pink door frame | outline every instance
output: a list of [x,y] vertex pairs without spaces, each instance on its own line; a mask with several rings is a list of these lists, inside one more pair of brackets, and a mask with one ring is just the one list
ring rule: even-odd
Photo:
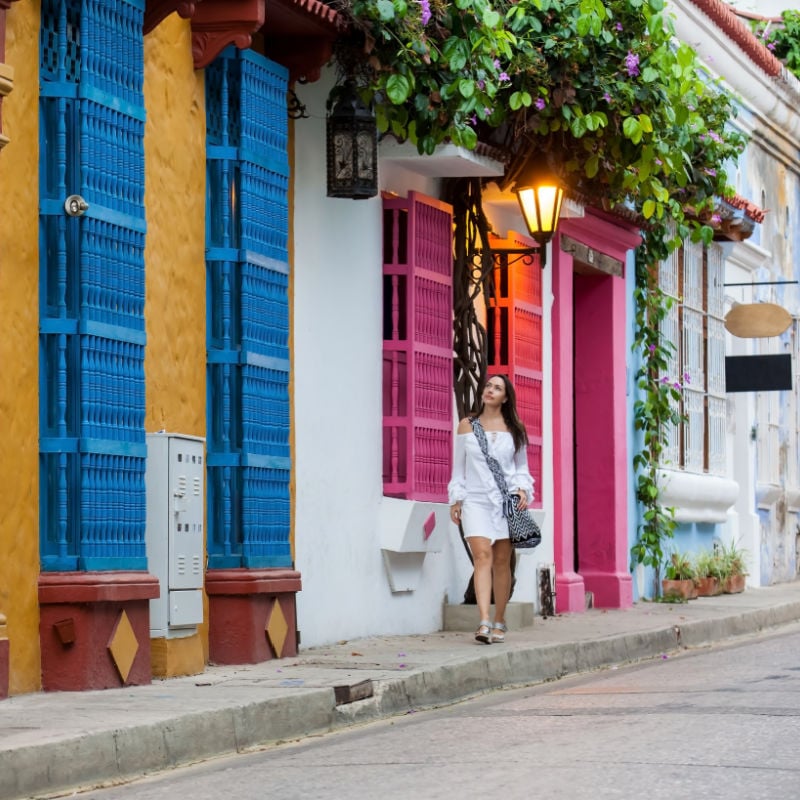
[[[592,592],[596,607],[623,608],[632,606],[632,579],[628,567],[628,504],[627,357],[626,278],[605,274],[575,275],[573,255],[561,250],[561,236],[567,236],[625,264],[628,251],[641,243],[636,229],[587,210],[584,218],[561,220],[552,255],[554,305],[552,318],[554,519],[557,607],[560,612],[582,611],[586,608],[585,592]],[[575,529],[578,533],[577,573],[575,569]]]

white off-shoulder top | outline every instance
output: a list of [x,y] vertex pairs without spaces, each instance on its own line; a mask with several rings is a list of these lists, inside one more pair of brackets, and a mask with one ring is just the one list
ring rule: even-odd
[[[484,502],[488,499],[491,503],[493,516],[497,525],[502,524],[502,495],[488,466],[474,432],[456,435],[453,464],[452,478],[448,485],[448,498],[451,505],[457,502],[469,502],[470,498]],[[515,452],[513,438],[510,432],[485,431],[490,455],[497,459],[502,469],[509,492],[513,493],[522,490],[526,493],[529,505],[533,500],[533,480],[528,467],[526,448]]]

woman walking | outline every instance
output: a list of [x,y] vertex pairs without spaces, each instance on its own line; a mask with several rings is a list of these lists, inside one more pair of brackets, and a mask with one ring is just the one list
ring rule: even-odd
[[[505,610],[510,596],[512,547],[503,508],[502,495],[481,448],[478,437],[484,431],[489,453],[500,465],[510,493],[518,495],[517,508],[524,511],[533,499],[533,482],[527,462],[527,432],[517,413],[515,391],[511,382],[504,374],[489,377],[484,387],[476,415],[460,420],[457,432],[452,477],[448,487],[451,520],[462,527],[473,558],[475,594],[480,620],[474,639],[485,644],[505,642]],[[494,589],[495,617],[493,621],[489,619],[492,591]]]

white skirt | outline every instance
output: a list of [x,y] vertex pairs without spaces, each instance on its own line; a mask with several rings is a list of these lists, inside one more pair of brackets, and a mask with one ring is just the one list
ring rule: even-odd
[[461,523],[466,538],[478,536],[490,539],[493,544],[497,540],[509,538],[508,526],[504,517],[499,516],[499,526],[496,520],[494,506],[488,498],[482,497],[477,498],[468,497],[462,502],[461,513]]

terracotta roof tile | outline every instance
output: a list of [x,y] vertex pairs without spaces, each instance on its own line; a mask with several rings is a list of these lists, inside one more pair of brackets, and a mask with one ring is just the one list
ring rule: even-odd
[[783,69],[781,61],[753,34],[748,25],[739,18],[731,6],[721,0],[690,0],[693,4],[710,18],[717,26],[725,34],[740,47],[747,57],[770,76],[776,77],[780,75]]
[[725,199],[725,202],[737,209],[744,211],[745,215],[749,218],[758,223],[762,223],[767,212],[740,195],[737,194]]

